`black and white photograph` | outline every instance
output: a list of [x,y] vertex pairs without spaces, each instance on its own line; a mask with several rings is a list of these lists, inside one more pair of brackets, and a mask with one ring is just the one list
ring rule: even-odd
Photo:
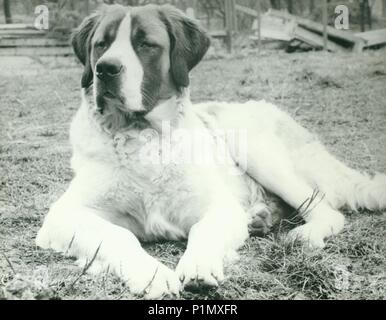
[[[221,315],[233,318],[241,313],[236,301],[321,300],[386,300],[386,0],[0,0],[0,300],[127,300],[153,304],[143,312],[155,319]],[[173,302],[218,301],[212,306],[194,304],[192,308],[173,307]],[[162,307],[162,301],[168,301],[170,308]]]

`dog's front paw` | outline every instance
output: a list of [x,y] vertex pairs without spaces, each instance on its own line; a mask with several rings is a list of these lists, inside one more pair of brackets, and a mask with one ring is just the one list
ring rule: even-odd
[[136,274],[130,273],[130,277],[125,277],[131,292],[136,295],[142,296],[146,299],[157,299],[179,297],[180,289],[181,285],[178,277],[175,271],[172,270],[154,259],[151,263],[148,262],[142,265],[140,269],[137,270]]
[[219,283],[224,280],[223,265],[223,261],[222,257],[214,255],[206,254],[202,251],[197,253],[193,250],[188,250],[182,257],[177,266],[176,271],[184,289],[194,289],[200,287],[217,287]]
[[301,226],[295,228],[288,233],[287,239],[290,241],[300,241],[307,245],[311,248],[324,248],[325,246],[324,238],[318,227],[318,225],[312,223],[308,223]]

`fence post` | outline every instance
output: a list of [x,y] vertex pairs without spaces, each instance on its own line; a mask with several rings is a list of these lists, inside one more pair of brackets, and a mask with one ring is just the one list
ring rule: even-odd
[[366,7],[368,22],[370,31],[371,29],[372,31],[372,13],[370,4],[368,0],[366,0]]
[[235,0],[224,0],[225,2],[225,13],[226,31],[227,35],[226,40],[228,52],[231,53],[232,51],[233,43],[232,45],[232,40],[233,32],[235,31],[236,27],[236,15],[235,4]]
[[361,32],[364,32],[365,30],[365,2],[364,0],[360,0],[360,18]]
[[262,42],[261,39],[261,31],[262,23],[261,6],[261,2],[260,0],[256,0],[257,11],[258,15],[257,20],[258,18],[258,49],[260,53],[261,51]]
[[323,40],[324,50],[328,51],[328,35],[327,31],[328,17],[328,5],[327,0],[323,0]]

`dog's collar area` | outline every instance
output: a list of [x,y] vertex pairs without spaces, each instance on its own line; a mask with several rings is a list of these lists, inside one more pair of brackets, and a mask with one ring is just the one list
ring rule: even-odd
[[148,129],[154,129],[158,131],[162,130],[162,123],[165,121],[169,122],[172,128],[178,127],[179,120],[184,114],[184,109],[191,104],[189,88],[184,88],[178,93],[164,100],[159,102],[157,106],[151,111],[125,112],[121,110],[110,111],[102,113],[97,110],[95,104],[93,90],[89,88],[90,89],[83,89],[82,92],[83,99],[86,104],[90,114],[93,119],[96,120],[98,125],[102,131],[113,137],[119,132],[120,133],[134,130],[138,131]]

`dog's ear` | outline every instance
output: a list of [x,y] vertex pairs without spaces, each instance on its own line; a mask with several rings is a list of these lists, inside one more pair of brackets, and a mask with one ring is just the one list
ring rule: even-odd
[[187,16],[181,11],[170,5],[164,5],[160,7],[161,17],[167,28],[170,40],[170,51],[171,75],[174,82],[178,89],[189,86],[189,72],[202,60],[210,45],[210,39],[206,32],[199,26],[197,22]]
[[82,88],[88,88],[92,84],[93,80],[93,72],[91,64],[91,46],[92,38],[94,34],[100,18],[100,13],[95,13],[85,18],[81,24],[73,34],[71,41],[75,54],[80,61],[84,66],[84,70],[81,82]]

